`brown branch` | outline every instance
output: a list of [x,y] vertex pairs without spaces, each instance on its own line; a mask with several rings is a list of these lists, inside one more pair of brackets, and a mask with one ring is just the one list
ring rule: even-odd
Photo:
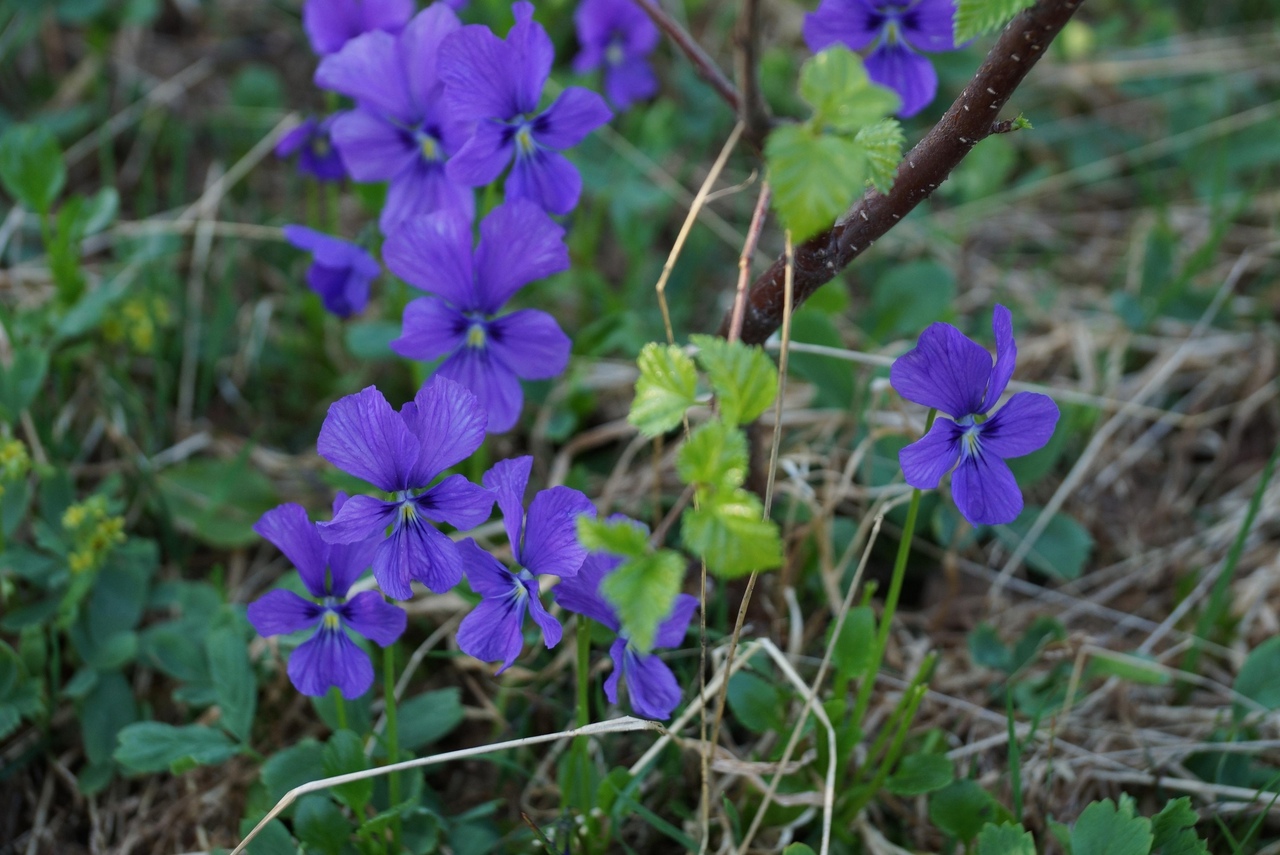
[[660,6],[657,0],[633,0],[676,45],[688,58],[698,73],[726,102],[737,113],[741,112],[741,99],[735,86],[692,36]]
[[[808,240],[794,251],[794,304],[796,308],[812,293],[835,276],[935,190],[978,142],[991,134],[997,113],[1084,0],[1040,0],[1010,22],[965,90],[935,126],[902,160],[895,183],[887,196],[870,189],[831,229]],[[741,335],[744,343],[761,344],[780,326],[783,314],[785,262],[781,257],[755,281],[748,295]],[[727,335],[732,318],[725,316],[718,334]]]
[[772,124],[769,108],[763,96],[759,78],[761,30],[761,15],[760,0],[744,0],[734,33],[735,50],[735,70],[740,92],[739,117],[745,128],[744,137],[757,151],[761,151]]

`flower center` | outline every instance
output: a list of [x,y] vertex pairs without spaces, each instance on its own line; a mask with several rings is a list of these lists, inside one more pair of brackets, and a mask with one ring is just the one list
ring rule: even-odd
[[409,524],[415,521],[418,515],[417,510],[414,504],[405,493],[402,497],[402,501],[398,510],[398,524]]
[[326,610],[323,619],[323,629],[332,631],[340,628],[341,624],[341,619],[337,612],[332,610]]
[[961,436],[961,452],[963,456],[968,457],[980,456],[980,439],[981,427],[977,423],[966,427]]
[[483,324],[474,321],[469,328],[467,334],[466,346],[472,348],[485,348],[487,337]]
[[439,142],[435,137],[425,131],[419,130],[415,136],[423,159],[430,162],[435,162],[441,160],[441,150]]
[[515,137],[520,154],[528,154],[532,152],[536,146],[535,142],[532,137],[529,123],[525,123],[520,126],[516,132]]
[[311,145],[312,153],[318,157],[327,156],[331,150],[331,144],[327,137],[321,136],[312,137]]
[[607,65],[614,66],[621,65],[625,59],[625,52],[620,36],[614,35],[605,51],[605,59]]

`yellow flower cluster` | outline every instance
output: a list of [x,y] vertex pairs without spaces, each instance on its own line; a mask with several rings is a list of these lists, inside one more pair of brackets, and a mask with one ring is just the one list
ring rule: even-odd
[[63,528],[72,536],[74,547],[69,557],[69,565],[72,572],[76,574],[98,569],[112,548],[125,540],[123,516],[109,514],[105,497],[93,496],[78,504],[74,504],[67,508],[62,517]]
[[26,476],[30,469],[30,460],[26,447],[21,441],[14,438],[2,438],[0,442],[0,497],[4,492],[4,485],[20,480]]
[[150,353],[155,344],[157,330],[170,325],[171,317],[167,302],[158,296],[138,296],[125,301],[118,310],[105,320],[102,327],[104,337],[111,343],[127,342],[134,351],[140,354]]

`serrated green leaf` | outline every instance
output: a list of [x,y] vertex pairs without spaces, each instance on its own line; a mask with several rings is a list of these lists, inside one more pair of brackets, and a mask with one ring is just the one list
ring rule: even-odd
[[940,754],[911,754],[902,758],[900,764],[886,782],[886,788],[892,793],[902,796],[915,796],[939,790],[949,785],[954,779],[954,764],[947,756]]
[[778,374],[772,360],[761,348],[706,335],[693,335],[690,340],[699,348],[698,361],[706,372],[716,397],[721,418],[730,425],[749,423],[764,413],[773,402],[777,392]]
[[0,179],[8,193],[25,207],[41,214],[47,213],[65,185],[66,171],[61,152],[56,139],[50,131],[40,126],[26,124],[9,126],[0,137]]
[[1118,809],[1115,803],[1109,799],[1095,802],[1086,807],[1071,830],[1072,852],[1091,855],[1149,855],[1154,838],[1151,829],[1151,821],[1144,817],[1132,815],[1128,810]]
[[781,541],[777,525],[771,520],[762,519],[762,505],[755,495],[740,488],[710,497],[700,507],[686,512],[682,522],[682,542],[690,551],[704,560],[710,572],[723,578],[735,578],[749,573],[779,567],[782,560]]
[[676,461],[677,472],[684,483],[709,486],[717,490],[729,490],[741,486],[745,481],[748,462],[748,455],[746,438],[742,431],[719,420],[713,420],[698,426],[679,450]]
[[905,139],[900,123],[896,119],[888,118],[863,128],[854,136],[854,142],[862,146],[866,158],[868,179],[879,192],[887,194],[892,186],[898,165],[902,156],[902,149]]
[[94,765],[110,765],[119,732],[126,726],[135,722],[137,718],[137,707],[134,699],[133,688],[120,672],[114,671],[101,675],[80,706],[81,731],[86,758]]
[[1198,813],[1192,808],[1189,797],[1182,797],[1168,802],[1164,808],[1151,819],[1154,840],[1152,851],[1161,855],[1208,855],[1207,843],[1199,837],[1194,830],[1199,818]]
[[259,773],[269,799],[273,803],[278,801],[294,788],[325,777],[329,774],[324,759],[324,747],[314,739],[306,738],[293,745],[275,752],[263,763]]
[[658,626],[671,612],[676,598],[682,586],[685,568],[684,558],[674,551],[664,549],[640,557],[628,559],[605,577],[601,584],[600,591],[618,613],[622,633],[641,654],[651,650]]
[[638,558],[646,556],[650,551],[647,533],[642,526],[630,521],[614,521],[579,515],[576,520],[578,539],[582,546],[591,552],[600,552],[630,558]]
[[783,855],[815,855],[814,851],[808,845],[801,843],[792,843],[783,850]]
[[863,193],[868,176],[867,158],[862,146],[850,139],[817,134],[801,125],[788,125],[774,129],[764,147],[770,182],[773,189],[773,204],[784,227],[791,230],[793,239],[799,242],[828,227]]
[[1030,832],[1025,831],[1020,824],[1006,823],[999,825],[989,823],[982,828],[977,838],[977,855],[1036,855],[1034,839]]
[[121,765],[135,772],[155,772],[169,770],[174,764],[189,760],[201,765],[214,765],[224,762],[241,750],[221,731],[200,725],[191,725],[179,727],[158,722],[139,722],[121,729],[114,757]]
[[848,48],[836,45],[823,50],[804,63],[800,75],[799,90],[802,98],[813,107],[815,121],[819,128],[830,127],[841,133],[853,133],[858,129],[875,123],[896,112],[901,103],[899,96],[892,90],[874,83],[868,77],[862,59]]
[[960,0],[957,4],[954,23],[954,38],[957,43],[965,42],[977,36],[1001,27],[1020,11],[1033,5],[1036,0]]
[[696,402],[696,369],[692,359],[677,346],[648,343],[642,350],[637,362],[640,372],[628,421],[646,436],[654,437],[673,429],[681,423],[686,410]]
[[[342,729],[333,733],[323,749],[323,767],[325,778],[366,770],[371,766],[364,754],[362,739],[351,730]],[[357,815],[361,815],[373,794],[373,778],[367,778],[332,787],[331,792]]]

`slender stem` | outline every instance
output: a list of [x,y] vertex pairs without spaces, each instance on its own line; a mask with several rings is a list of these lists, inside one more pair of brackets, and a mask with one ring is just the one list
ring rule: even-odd
[[735,48],[735,72],[741,94],[738,112],[740,121],[746,126],[745,138],[757,149],[761,151],[772,124],[768,106],[764,99],[759,80],[761,20],[760,0],[744,0],[734,33]]
[[740,97],[734,85],[693,37],[654,0],[633,0],[673,42],[688,58],[699,75],[713,87],[716,91],[736,113],[740,110]]
[[[819,287],[834,278],[857,257],[937,189],[977,143],[991,134],[993,123],[1011,95],[1080,6],[1083,0],[1040,0],[1018,16],[1007,26],[970,82],[932,130],[904,158],[893,186],[887,196],[871,189],[860,199],[851,200],[851,209],[830,228],[798,246],[795,259],[795,304],[800,305]],[[747,344],[762,344],[781,325],[784,260],[779,257],[749,290],[741,338]],[[732,319],[727,313],[720,327],[720,334],[726,334]],[[634,0],[646,6],[651,0]]]
[[[576,726],[580,728],[590,723],[589,704],[589,664],[590,642],[590,619],[583,615],[578,615],[577,620],[576,650],[577,654],[577,713]],[[585,740],[587,737],[578,737],[577,740]]]
[[739,274],[737,289],[729,327],[726,338],[731,342],[735,341],[740,335],[751,268],[751,261],[754,256],[771,196],[771,188],[767,180],[761,183],[760,192],[752,216],[746,240],[738,262]]
[[334,699],[337,724],[339,730],[349,729],[345,700],[340,691],[336,687],[331,689]]
[[[860,684],[852,719],[855,728],[860,728],[888,642],[888,637],[902,588],[922,494],[921,489],[914,489],[912,495],[894,566],[889,589],[886,595],[881,619],[872,653],[872,661]],[[937,411],[931,408],[927,418],[925,433],[931,428]]]
[[[395,692],[395,645],[391,644],[383,649],[384,697],[386,724],[384,734],[387,750],[387,763],[392,764],[399,762],[397,711]],[[389,808],[396,809],[400,803],[400,779],[398,772],[388,774]],[[398,811],[392,821],[392,840],[395,853],[401,851],[401,825]]]

